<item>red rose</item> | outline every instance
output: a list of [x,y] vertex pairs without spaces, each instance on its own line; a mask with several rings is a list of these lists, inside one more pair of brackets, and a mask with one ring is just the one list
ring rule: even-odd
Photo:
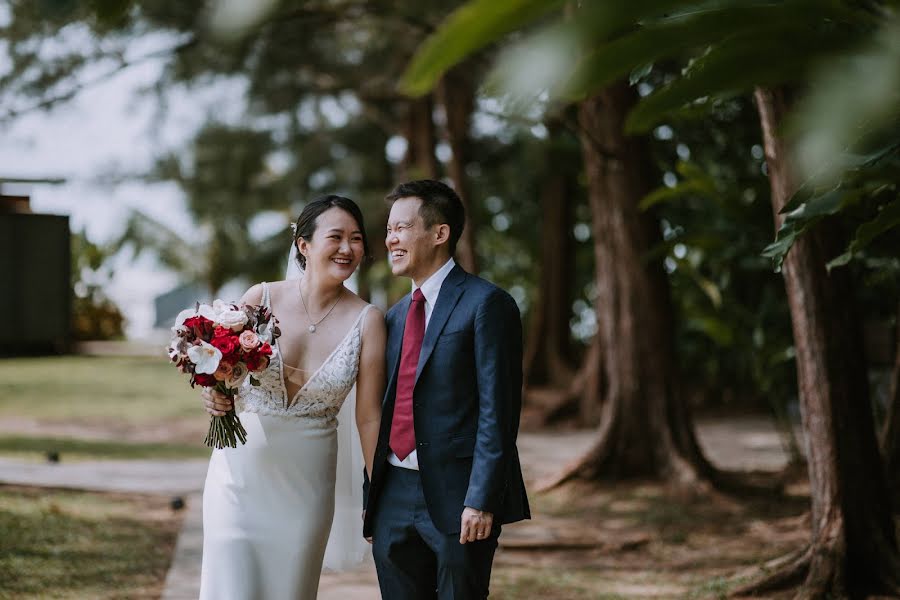
[[230,357],[235,351],[240,349],[240,345],[237,336],[231,335],[219,336],[213,338],[209,343],[222,352],[223,357]]
[[199,315],[194,317],[189,318],[184,321],[184,325],[192,330],[195,337],[207,341],[211,339],[213,333],[214,325],[212,321]]
[[245,360],[248,369],[252,372],[258,372],[266,368],[270,362],[267,354],[260,352],[261,348],[259,348],[250,353],[247,353]]
[[213,387],[217,384],[217,380],[215,379],[214,375],[210,374],[195,374],[194,377],[195,383],[204,387]]
[[259,352],[264,355],[268,356],[272,354],[272,349],[271,345],[267,342],[261,345],[257,350]]
[[216,326],[214,329],[214,339],[223,337],[232,336],[232,331],[228,328],[220,326]]

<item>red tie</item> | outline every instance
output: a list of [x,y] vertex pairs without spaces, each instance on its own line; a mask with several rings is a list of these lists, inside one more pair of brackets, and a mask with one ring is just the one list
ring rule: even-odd
[[420,352],[425,332],[425,299],[420,289],[416,289],[413,294],[406,321],[402,344],[398,378],[390,438],[390,447],[402,462],[415,448],[415,436],[413,414],[413,395]]

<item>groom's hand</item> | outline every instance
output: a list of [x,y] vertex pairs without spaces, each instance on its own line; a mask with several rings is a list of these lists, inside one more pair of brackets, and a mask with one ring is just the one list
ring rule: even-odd
[[202,394],[206,411],[213,416],[224,416],[234,408],[232,399],[225,395],[215,390],[204,388]]
[[492,528],[493,514],[465,506],[461,519],[460,544],[487,539],[490,535]]
[[[373,544],[373,538],[374,537],[370,536],[368,537],[364,537],[364,538],[369,544]],[[365,522],[366,510],[362,510],[362,518],[363,522]]]

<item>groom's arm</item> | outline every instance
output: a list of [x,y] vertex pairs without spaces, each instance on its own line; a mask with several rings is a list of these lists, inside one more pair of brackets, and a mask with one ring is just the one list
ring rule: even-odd
[[478,309],[475,321],[474,345],[479,407],[478,425],[472,469],[464,506],[495,514],[501,506],[506,486],[506,469],[515,441],[511,421],[517,418],[521,403],[522,373],[522,326],[518,307],[510,295],[498,288]]

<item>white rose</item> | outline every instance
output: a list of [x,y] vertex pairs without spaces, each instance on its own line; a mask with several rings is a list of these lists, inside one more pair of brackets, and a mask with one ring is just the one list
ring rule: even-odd
[[189,359],[195,364],[195,372],[201,374],[210,374],[215,373],[218,368],[222,355],[221,351],[210,344],[201,341],[200,345],[191,346],[187,352]]
[[241,331],[244,327],[248,320],[246,313],[242,310],[236,310],[230,309],[219,313],[216,322],[216,324],[234,331]]
[[226,311],[231,309],[231,305],[220,299],[215,299],[212,305],[213,310],[218,314],[220,314]]

